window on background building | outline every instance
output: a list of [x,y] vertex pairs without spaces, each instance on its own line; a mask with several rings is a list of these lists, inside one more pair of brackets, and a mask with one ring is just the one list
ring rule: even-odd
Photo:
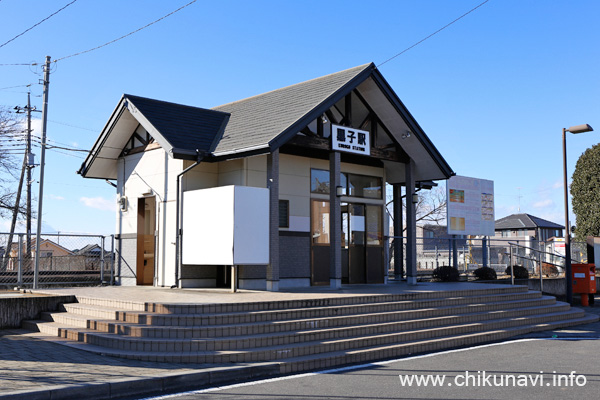
[[279,200],[279,227],[282,228],[289,228],[289,200]]

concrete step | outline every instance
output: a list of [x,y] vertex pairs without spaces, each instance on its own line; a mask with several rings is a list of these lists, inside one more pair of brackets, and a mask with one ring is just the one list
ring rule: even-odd
[[[63,335],[68,336],[68,331],[73,331],[72,337],[76,337],[83,331],[89,338],[95,334],[103,340],[97,343],[107,347],[125,349],[151,348],[151,343],[165,339],[177,339],[176,351],[189,347],[185,342],[192,339],[211,338],[220,343],[214,346],[218,349],[239,349],[243,342],[245,347],[262,347],[270,343],[283,344],[314,340],[324,340],[333,337],[337,338],[398,331],[503,318],[508,318],[568,311],[570,307],[565,303],[543,304],[552,302],[554,298],[548,298],[552,301],[539,300],[539,304],[521,304],[521,308],[511,308],[505,303],[484,305],[480,308],[493,309],[478,312],[476,308],[462,310],[469,313],[460,314],[455,307],[443,307],[438,309],[396,313],[398,318],[392,320],[385,318],[381,322],[378,314],[350,318],[338,317],[339,321],[324,320],[288,321],[280,323],[286,329],[277,331],[269,329],[269,324],[250,324],[246,327],[222,326],[220,332],[212,336],[203,336],[196,330],[209,329],[205,327],[193,328],[174,328],[162,327],[158,328],[127,326],[134,333],[139,333],[135,328],[144,328],[146,335],[128,335],[124,326],[118,325],[108,329],[113,323],[109,321],[105,322],[84,319],[80,316],[73,318],[67,314],[63,317],[60,313],[46,313],[42,315],[42,321],[53,321],[62,329]],[[210,330],[218,330],[219,327],[214,327]],[[343,325],[344,319],[349,323]],[[76,328],[89,329],[84,331]],[[43,326],[37,329],[43,331]],[[144,347],[148,342],[150,346]]]
[[479,332],[405,343],[357,349],[350,351],[338,351],[329,353],[290,358],[281,363],[281,373],[291,373],[337,367],[344,365],[360,364],[378,360],[392,359],[411,355],[411,356],[467,346],[471,346],[505,340],[529,333],[538,331],[560,329],[572,326],[597,322],[599,316],[586,314],[584,317],[557,321],[551,323],[531,324],[491,331]]
[[118,320],[124,318],[124,316],[129,310],[111,307],[107,307],[77,303],[64,303],[59,306],[58,310],[75,315],[84,316],[96,319],[103,319]]
[[60,324],[80,328],[92,328],[91,325],[94,320],[90,319],[90,317],[83,315],[75,314],[62,311],[64,312],[42,312],[40,315],[40,320],[50,322],[55,322]]
[[371,294],[310,299],[251,302],[243,302],[212,304],[197,304],[193,303],[183,304],[178,304],[116,300],[77,296],[78,302],[83,304],[108,308],[124,309],[134,311],[144,311],[163,314],[208,314],[229,313],[304,308],[377,303],[410,300],[421,300],[468,296],[522,293],[528,292],[527,286],[512,285],[500,288],[487,288],[483,286],[479,289],[418,292],[410,292],[391,294]]
[[[328,318],[343,315],[350,315],[370,313],[388,313],[405,310],[410,310],[448,306],[455,306],[492,303],[502,301],[513,301],[522,300],[533,301],[542,297],[541,292],[532,292],[489,295],[466,296],[420,300],[410,300],[378,303],[315,307],[309,308],[280,309],[244,312],[209,314],[168,314],[130,311],[107,313],[109,319],[116,319],[124,322],[156,326],[189,326],[234,325],[259,322],[269,322],[300,319],[317,318]],[[87,312],[92,313],[93,306],[76,305],[69,305],[71,309],[82,315]]]
[[[365,328],[361,334],[358,328],[355,332],[351,329],[344,335],[337,335],[340,331],[323,330],[319,332],[299,332],[295,335],[280,336],[260,335],[252,337],[244,336],[217,340],[195,339],[154,339],[117,337],[107,334],[99,334],[89,330],[77,329],[63,329],[50,322],[59,337],[83,342],[109,349],[117,349],[123,351],[180,353],[204,353],[207,362],[212,363],[229,362],[228,357],[235,353],[244,354],[244,358],[236,362],[250,362],[256,352],[258,360],[264,361],[310,354],[407,341],[411,341],[434,337],[440,337],[463,333],[497,329],[525,324],[549,322],[564,319],[580,318],[585,314],[582,310],[573,310],[522,317],[502,318],[485,321],[431,327],[427,325],[421,328],[397,332],[379,332]],[[45,326],[41,332],[50,333]]]
[[[500,301],[493,303],[471,304],[389,312],[348,315],[322,318],[307,318],[303,319],[206,326],[149,326],[132,323],[118,322],[114,320],[97,320],[83,314],[103,314],[95,308],[83,305],[69,305],[68,309],[76,309],[80,312],[82,307],[88,310],[93,308],[94,312],[84,312],[80,314],[73,314],[69,312],[56,312],[42,313],[41,320],[56,322],[69,327],[85,328],[103,332],[137,337],[162,338],[200,338],[221,337],[293,331],[340,326],[344,326],[391,322],[403,320],[414,320],[451,315],[489,312],[505,310],[514,310],[522,308],[549,306],[555,304],[555,297],[544,296],[535,299]],[[504,300],[503,296],[497,298]],[[179,319],[173,321],[179,322]]]
[[326,343],[318,343],[314,346],[276,346],[245,351],[183,352],[151,351],[131,351],[112,349],[86,343],[68,342],[70,346],[95,353],[123,358],[157,362],[210,363],[257,362],[265,359],[282,361],[282,372],[289,373],[369,361],[393,358],[411,354],[416,354],[507,339],[516,336],[541,330],[557,329],[599,321],[597,316],[583,315],[578,311],[564,315],[555,315],[538,318],[527,323],[527,319],[503,325],[506,321],[500,320],[486,326],[487,330],[482,329],[466,332],[458,332],[440,337],[433,336],[399,342],[385,342],[385,337],[375,338],[379,343],[371,346],[349,347],[350,341],[339,340]]

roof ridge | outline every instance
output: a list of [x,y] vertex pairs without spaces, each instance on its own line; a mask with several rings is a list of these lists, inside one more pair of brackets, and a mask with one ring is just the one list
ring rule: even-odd
[[356,68],[357,72],[361,71],[374,64],[373,61],[369,63],[365,64],[343,70],[326,75],[300,82],[290,85],[265,92],[251,96],[231,102],[219,105],[215,107],[211,108],[211,110],[217,110],[222,107],[228,106],[255,98],[257,98],[265,95],[284,90],[308,83],[329,78],[334,75],[345,73]]
[[168,101],[156,99],[142,96],[134,95],[125,93],[124,92],[123,97],[127,98],[131,97],[133,99],[132,100],[136,98],[155,102],[160,103],[164,103],[177,106],[188,108],[204,110],[208,111],[212,111],[225,114],[230,114],[228,113],[223,111],[215,110],[211,108],[208,108],[190,105],[179,103]]

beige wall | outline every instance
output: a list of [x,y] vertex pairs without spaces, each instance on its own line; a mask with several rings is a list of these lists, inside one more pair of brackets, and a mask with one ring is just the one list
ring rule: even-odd
[[123,234],[137,233],[137,209],[138,199],[151,190],[156,202],[156,248],[155,253],[157,268],[156,284],[160,286],[172,286],[175,282],[175,247],[173,243],[175,242],[176,178],[183,168],[183,160],[173,160],[162,148],[135,154],[120,159],[118,163],[118,186],[117,191],[119,196],[126,196],[128,200],[127,211],[117,210],[117,227],[116,232]]
[[[123,234],[132,234],[137,232],[137,200],[151,189],[156,198],[157,244],[156,258],[158,275],[156,283],[160,286],[170,286],[174,284],[175,268],[175,260],[176,188],[177,175],[194,162],[171,159],[163,149],[158,149],[128,156],[119,160],[118,167],[118,195],[128,197],[127,211],[117,211],[117,232]],[[311,197],[319,198],[319,195],[310,195],[310,176],[311,168],[329,170],[329,161],[282,154],[280,158],[280,199],[290,201],[290,227],[283,230],[310,232],[310,213]],[[201,163],[182,177],[182,187],[183,191],[207,188],[218,186],[237,185],[259,187],[267,187],[267,155],[262,155],[217,163]],[[341,170],[345,172],[384,177],[384,169],[365,166],[342,163]],[[380,204],[384,201],[360,199],[361,202]]]

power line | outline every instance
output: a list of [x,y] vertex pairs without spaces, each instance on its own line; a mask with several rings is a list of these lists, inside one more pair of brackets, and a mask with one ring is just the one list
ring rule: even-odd
[[0,64],[0,66],[24,66],[37,65],[37,63],[3,63],[5,64]]
[[40,21],[16,36],[4,43],[0,45],[0,49],[1,48],[31,30],[60,12],[69,6],[77,1],[78,0],[74,0],[69,3],[55,12]]
[[486,0],[481,3],[467,12],[441,28],[424,38],[390,58],[381,63],[377,66],[378,68],[383,65],[401,55],[415,47],[445,29],[461,19],[477,9],[482,6],[490,0]]
[[46,145],[46,148],[49,149],[58,149],[76,152],[82,152],[89,153],[89,150],[88,150],[73,148],[64,147],[51,145]]
[[32,85],[30,84],[26,85],[20,85],[8,87],[0,88],[0,90],[5,90],[10,89],[24,87],[28,87]]
[[52,120],[47,120],[52,123],[53,123],[70,127],[79,129],[93,132],[97,133],[98,131],[96,130],[82,127],[69,124]]
[[189,6],[198,0],[194,0],[181,7],[146,25],[118,38],[98,46],[90,49],[59,58],[53,61],[55,62],[87,53],[101,48],[109,45],[123,39],[136,33],[164,19],[168,17]]

